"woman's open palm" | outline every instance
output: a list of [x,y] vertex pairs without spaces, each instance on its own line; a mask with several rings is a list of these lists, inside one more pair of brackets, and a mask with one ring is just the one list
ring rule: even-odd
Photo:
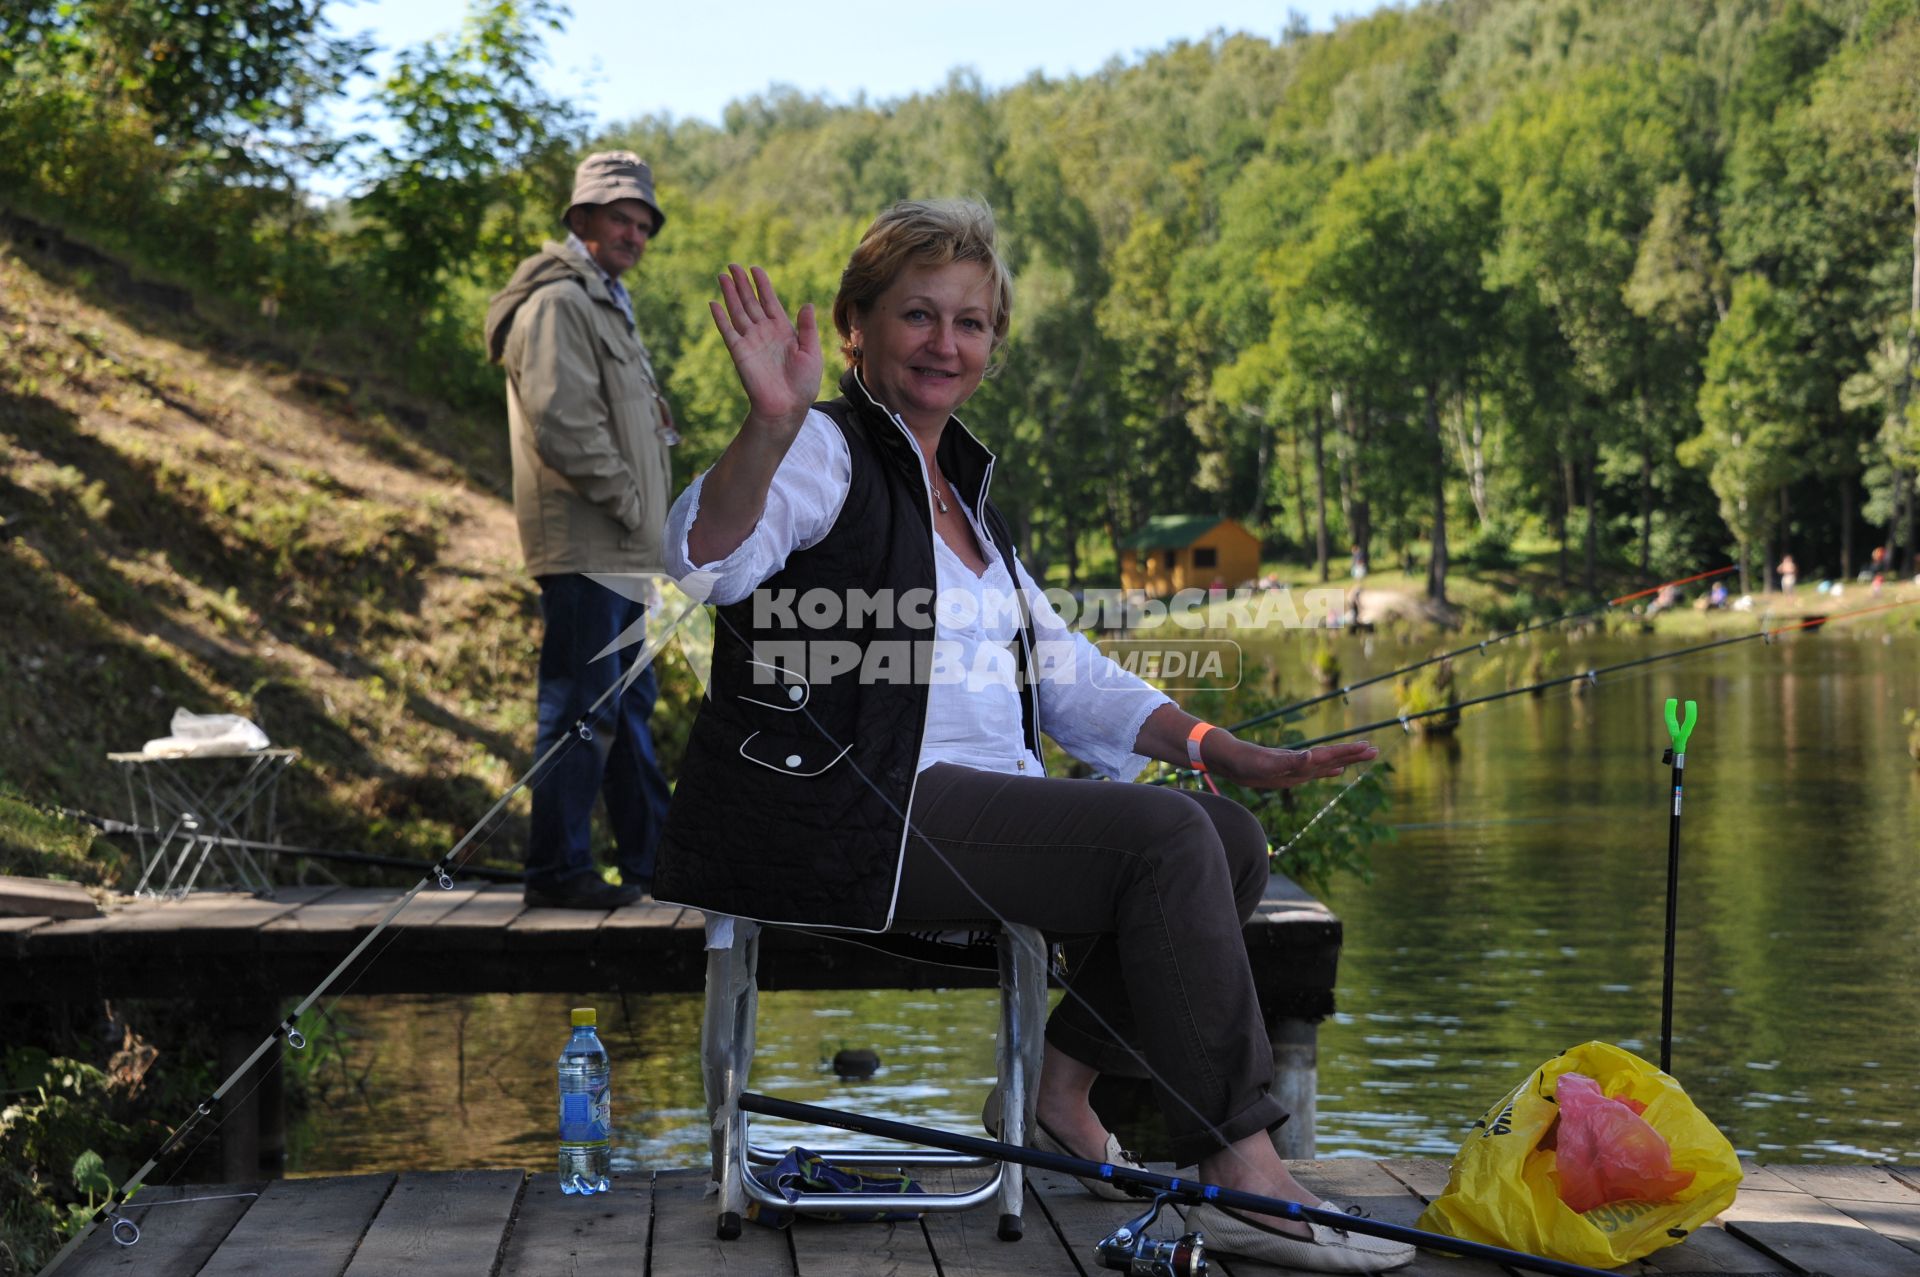
[[749,271],[731,263],[719,279],[723,302],[710,302],[710,309],[749,401],[748,429],[756,424],[790,438],[798,430],[818,392],[824,363],[811,302],[800,307],[797,325],[788,318],[765,271],[756,266]]

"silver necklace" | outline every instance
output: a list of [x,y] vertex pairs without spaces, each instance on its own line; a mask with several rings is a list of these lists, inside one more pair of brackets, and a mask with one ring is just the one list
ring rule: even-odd
[[[945,514],[949,513],[949,507],[941,495],[939,487],[931,484],[932,493],[941,514]],[[940,476],[944,481],[944,475]]]

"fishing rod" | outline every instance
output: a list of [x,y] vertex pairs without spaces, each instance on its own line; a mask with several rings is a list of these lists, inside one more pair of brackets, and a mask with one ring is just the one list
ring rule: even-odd
[[41,1271],[40,1277],[48,1277],[71,1257],[101,1223],[113,1220],[110,1232],[123,1246],[138,1243],[138,1228],[133,1228],[131,1240],[123,1240],[118,1227],[126,1219],[119,1212],[166,1156],[179,1146],[199,1123],[213,1115],[215,1106],[243,1081],[259,1061],[283,1041],[294,1050],[304,1049],[306,1041],[296,1024],[373,945],[405,907],[430,884],[451,891],[455,872],[465,869],[470,858],[497,828],[498,819],[515,795],[549,773],[551,763],[575,744],[594,741],[591,723],[604,705],[624,694],[674,634],[701,605],[701,599],[694,596],[658,635],[646,638],[631,667],[602,693],[448,850],[428,867],[427,873],[392,904],[367,933],[166,1138],[156,1150],[103,1201]]
[[[1191,1204],[1205,1203],[1383,1238],[1560,1277],[1613,1277],[1600,1269],[1295,1202],[1161,1174],[1127,1165],[1111,1164],[876,1117],[777,1099],[751,1092],[741,1092],[738,1108],[757,1114],[849,1130],[1067,1174],[1150,1189],[1162,1199]],[[1166,1261],[1159,1266],[1139,1267],[1141,1259],[1152,1265],[1150,1240],[1131,1224],[1100,1244],[1102,1264],[1126,1272],[1183,1272]],[[1184,1270],[1197,1275],[1205,1271],[1204,1261]],[[1189,1233],[1193,1253],[1198,1261],[1198,1237]]]
[[1227,728],[1236,734],[1242,729],[1260,725],[1273,719],[1288,716],[1337,698],[1344,698],[1350,693],[1458,656],[1485,651],[1489,646],[1568,621],[1601,614],[1619,605],[1675,587],[1727,574],[1735,570],[1732,565],[1665,582],[1615,598],[1598,607],[1592,607],[1536,622],[1427,658],[1415,663],[1350,683],[1320,695],[1269,710]]
[[1776,636],[1798,630],[1814,629],[1853,617],[1920,604],[1920,597],[1827,615],[1822,615],[1746,634],[1725,637],[1668,651],[1507,689],[1447,705],[1372,722],[1290,744],[1288,748],[1307,749],[1396,725],[1407,730],[1412,722],[1429,717],[1456,714],[1462,710],[1524,694],[1539,692],[1575,683],[1596,684],[1601,676],[1758,639],[1769,642]]
[[1660,1066],[1662,1072],[1671,1073],[1672,1026],[1676,953],[1680,834],[1687,744],[1698,720],[1697,703],[1691,699],[1686,700],[1684,722],[1678,714],[1678,698],[1667,698],[1664,711],[1670,742],[1664,758],[1672,767],[1672,798],[1669,833],[1665,938],[1660,1039],[1661,1043]]
[[[431,868],[431,863],[418,858],[306,846],[215,835],[195,834],[195,843],[254,851],[273,856],[298,857],[380,867],[422,870]],[[33,805],[53,815],[89,824],[107,836],[162,837],[170,831],[159,827],[126,822],[71,808]],[[468,863],[453,867],[454,876],[464,876],[498,882],[519,882],[524,880],[524,870]]]

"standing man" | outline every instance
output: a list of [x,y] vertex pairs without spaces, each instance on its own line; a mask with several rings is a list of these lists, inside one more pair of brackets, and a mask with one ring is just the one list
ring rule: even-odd
[[[678,441],[646,349],[636,334],[632,301],[619,278],[634,267],[664,223],[648,166],[630,152],[601,152],[581,162],[564,222],[570,233],[521,263],[507,287],[491,300],[485,328],[490,358],[506,369],[515,508],[525,563],[540,588],[544,635],[539,661],[537,758],[569,734],[576,737],[534,781],[524,897],[533,906],[605,909],[635,902],[651,885],[655,852],[670,796],[647,724],[658,690],[651,667],[591,717],[591,740],[580,739],[574,725],[629,669],[642,644],[629,641],[604,657],[600,654],[643,618],[650,591],[636,575],[632,599],[586,575],[662,572],[663,523],[669,504],[669,445]],[[593,865],[590,819],[598,795],[604,795],[615,838],[621,885],[606,882]]]

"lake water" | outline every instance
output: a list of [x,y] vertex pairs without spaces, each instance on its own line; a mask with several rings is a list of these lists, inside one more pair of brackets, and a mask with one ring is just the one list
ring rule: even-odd
[[[1582,695],[1519,696],[1469,713],[1451,741],[1377,735],[1391,764],[1393,840],[1374,848],[1375,881],[1342,880],[1327,897],[1346,922],[1335,1017],[1320,1028],[1320,1156],[1448,1156],[1484,1108],[1547,1058],[1588,1038],[1612,1041],[1658,1061],[1668,825],[1663,698],[1674,695],[1701,703],[1686,773],[1672,1071],[1741,1152],[1774,1162],[1920,1161],[1920,771],[1906,753],[1901,711],[1920,704],[1920,640],[1852,636],[1838,629],[1772,644],[1748,643],[1608,677]],[[348,998],[335,1005],[307,1061],[315,1106],[291,1116],[289,1169],[296,1175],[416,1167],[551,1164],[554,1072],[571,1005],[595,1003],[615,1066],[616,1167],[700,1165],[706,1152],[697,1052],[698,996],[603,997],[580,995]],[[972,1131],[992,1076],[993,994],[971,991],[764,994],[755,1089]],[[1549,641],[1564,673],[1680,647],[1678,640],[1598,638]],[[1339,641],[1347,679],[1421,658],[1429,648],[1347,636]],[[1382,685],[1301,724],[1310,734],[1392,715],[1391,691]],[[1465,696],[1509,685],[1527,652],[1498,652],[1457,664]],[[827,1064],[841,1046],[874,1047],[885,1067],[864,1082],[837,1082]],[[1306,686],[1297,646],[1271,652],[1284,686]]]

